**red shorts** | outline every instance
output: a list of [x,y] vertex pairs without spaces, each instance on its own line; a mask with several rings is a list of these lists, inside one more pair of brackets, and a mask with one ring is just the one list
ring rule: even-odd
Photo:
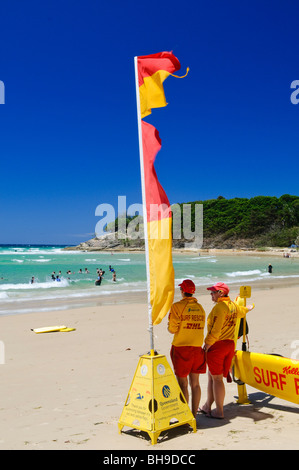
[[187,377],[191,373],[202,374],[206,372],[206,366],[205,353],[201,347],[187,346],[174,346],[172,345],[171,349],[170,354],[174,369],[175,375],[178,377]]
[[223,374],[224,377],[227,377],[231,364],[233,357],[234,357],[235,345],[234,341],[230,340],[222,340],[215,343],[208,349],[207,354],[207,364],[211,375],[219,375]]

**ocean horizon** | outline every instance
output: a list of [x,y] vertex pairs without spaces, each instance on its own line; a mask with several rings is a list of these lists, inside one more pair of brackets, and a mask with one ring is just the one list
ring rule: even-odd
[[[93,305],[99,303],[120,303],[125,301],[126,296],[134,297],[144,293],[144,300],[147,292],[145,252],[95,252],[64,250],[67,245],[29,244],[0,244],[0,315],[16,314],[63,309],[76,306]],[[241,255],[235,256],[231,254],[199,254],[195,252],[179,253],[173,252],[173,261],[176,287],[184,278],[192,279],[197,287],[197,295],[203,294],[207,287],[219,281],[226,282],[236,296],[241,285],[251,285],[257,288],[270,288],[276,285],[293,285],[299,282],[299,258],[287,258],[268,255]],[[100,286],[95,285],[98,268],[105,272]],[[116,281],[114,281],[109,266],[116,272]],[[273,268],[272,275],[268,271],[268,266],[271,262]]]

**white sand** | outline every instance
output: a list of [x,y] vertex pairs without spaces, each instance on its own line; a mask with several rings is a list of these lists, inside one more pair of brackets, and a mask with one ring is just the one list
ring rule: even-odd
[[[212,420],[199,413],[197,417],[197,433],[192,433],[181,427],[174,428],[160,436],[157,446],[153,446],[147,434],[126,429],[119,435],[117,426],[140,356],[150,350],[147,310],[145,303],[131,303],[31,314],[0,317],[0,338],[5,350],[5,363],[0,365],[1,389],[0,420],[0,449],[58,449],[153,450],[163,450],[238,449],[299,449],[299,406],[265,394],[251,387],[246,387],[252,405],[236,405],[237,387],[236,383],[226,384],[225,411],[225,420]],[[299,340],[299,331],[297,325],[299,287],[284,287],[273,289],[252,291],[252,300],[257,307],[248,314],[250,352],[277,353],[290,357],[294,351],[291,346],[293,341]],[[155,349],[167,357],[170,365],[169,351],[172,337],[167,331],[167,318],[155,328]],[[35,334],[30,328],[64,324],[77,330],[66,333]],[[213,306],[210,297],[203,289],[198,294],[198,298],[208,314]],[[201,377],[203,405],[206,395],[207,374]],[[234,291],[231,298],[239,292]]]

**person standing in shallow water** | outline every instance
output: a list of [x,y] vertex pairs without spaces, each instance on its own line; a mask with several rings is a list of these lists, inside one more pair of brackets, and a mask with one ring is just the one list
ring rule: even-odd
[[269,264],[268,267],[268,272],[271,273],[272,273],[273,268],[271,264]]
[[199,382],[199,374],[206,373],[206,368],[205,355],[202,347],[204,335],[205,317],[205,312],[203,308],[192,295],[195,293],[195,286],[192,280],[186,279],[179,285],[181,292],[182,299],[171,306],[168,321],[168,331],[174,335],[171,348],[170,354],[174,370],[176,376],[187,403],[189,402],[188,377],[191,389],[191,409],[194,416],[196,416],[201,396],[201,390]]

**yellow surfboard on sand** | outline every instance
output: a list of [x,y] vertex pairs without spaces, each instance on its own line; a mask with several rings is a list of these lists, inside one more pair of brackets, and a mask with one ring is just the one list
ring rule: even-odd
[[284,357],[268,354],[255,353],[246,351],[236,351],[234,361],[234,376],[246,384],[264,392],[277,397],[294,403],[299,404],[299,361]]
[[54,326],[39,328],[38,328],[30,330],[38,334],[42,333],[59,332],[66,332],[73,331],[76,329],[74,328],[70,328],[64,325],[59,325],[61,326]]
[[[250,352],[246,350],[245,335],[245,327],[243,333],[242,351],[238,350],[235,352],[235,356],[233,360],[233,370],[234,380],[238,383],[239,399],[238,403],[249,403],[246,390],[246,384],[266,393],[299,405],[299,361],[278,355],[267,354]],[[246,299],[251,296],[251,288],[243,285],[240,289],[240,294],[234,301],[239,305],[246,306]],[[235,344],[238,338],[239,321],[236,329]],[[244,326],[246,322],[246,318],[243,325]]]

